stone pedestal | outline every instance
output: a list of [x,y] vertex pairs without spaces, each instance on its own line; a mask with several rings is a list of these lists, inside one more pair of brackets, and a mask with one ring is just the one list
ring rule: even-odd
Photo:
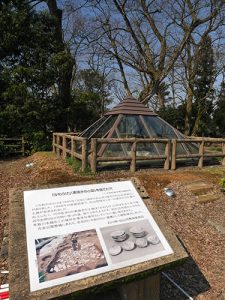
[[[160,272],[166,269],[182,263],[188,256],[186,252],[174,234],[169,227],[167,223],[159,214],[154,205],[154,201],[148,197],[146,191],[134,177],[132,180],[144,202],[154,218],[174,252],[173,254],[146,261],[83,279],[77,280],[49,288],[42,289],[34,292],[30,292],[26,240],[24,209],[23,190],[32,190],[32,187],[21,189],[15,189],[10,191],[9,216],[9,268],[10,300],[34,300],[63,299],[66,295],[70,295],[74,299],[81,299],[82,294],[91,293],[117,287],[123,300],[159,300],[159,280]],[[33,187],[33,189],[54,188],[61,185],[49,185],[47,186]],[[60,186],[73,186],[77,183],[65,184]]]
[[118,289],[120,296],[122,300],[159,300],[160,292],[160,274],[156,274],[140,280],[136,280],[136,281],[121,285]]

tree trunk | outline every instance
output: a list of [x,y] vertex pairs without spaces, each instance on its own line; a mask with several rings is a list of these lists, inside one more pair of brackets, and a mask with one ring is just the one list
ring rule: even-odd
[[161,91],[160,88],[157,90],[157,95],[159,107],[160,109],[164,109],[165,107],[165,100],[164,96]]
[[194,136],[196,135],[199,128],[200,122],[202,117],[203,111],[199,109],[196,117],[193,129],[191,135]]
[[185,135],[190,135],[191,131],[191,117],[192,111],[193,95],[194,97],[193,92],[193,88],[190,84],[188,87],[187,96],[186,107],[185,124]]
[[64,69],[64,73],[60,79],[59,86],[59,95],[62,105],[63,110],[60,123],[61,131],[66,131],[68,130],[70,118],[69,113],[69,109],[71,105],[71,85],[72,75],[74,63],[73,64],[73,59],[70,55],[70,53],[68,53],[67,62],[67,67],[65,71]]
[[151,80],[150,82],[146,84],[146,85],[141,92],[139,96],[139,101],[143,103],[143,104],[147,104],[149,99],[153,94],[153,84]]
[[50,15],[55,19],[55,39],[57,43],[58,48],[57,50],[62,53],[62,60],[63,68],[64,72],[60,76],[58,83],[58,91],[59,97],[62,107],[57,126],[56,130],[64,132],[68,130],[69,124],[69,110],[71,103],[71,85],[72,75],[74,64],[74,59],[72,56],[63,39],[62,20],[62,10],[58,8],[56,0],[48,0],[46,1],[49,11]]
[[154,85],[152,81],[150,81],[141,92],[139,96],[139,100],[144,104],[147,104],[149,100],[152,96],[156,94],[157,95],[158,105],[159,108],[162,109],[165,107],[165,101],[164,96],[161,90],[160,89],[160,83],[158,82],[157,81]]
[[[130,91],[128,83],[126,77],[122,63],[118,55],[116,55],[117,62],[119,66],[120,71],[124,86],[127,96],[131,96],[131,91]],[[117,52],[117,49],[116,50]]]

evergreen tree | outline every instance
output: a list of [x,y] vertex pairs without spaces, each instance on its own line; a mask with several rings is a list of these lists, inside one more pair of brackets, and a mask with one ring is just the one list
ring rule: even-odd
[[210,128],[210,124],[212,119],[214,90],[213,87],[215,72],[215,67],[213,50],[212,43],[210,36],[205,36],[202,40],[198,53],[197,60],[196,58],[197,69],[194,86],[194,93],[195,101],[193,107],[193,114],[194,120],[192,132],[193,135],[197,134],[202,135],[210,135],[212,132]]
[[169,105],[158,111],[159,116],[169,123],[171,125],[177,129],[182,132],[184,132],[184,128],[185,110],[185,106],[183,103],[175,108],[173,106]]
[[225,81],[223,80],[220,87],[220,91],[218,96],[217,105],[214,113],[214,117],[213,119],[216,129],[216,135],[221,137],[225,137]]
[[109,96],[110,86],[104,75],[94,70],[90,69],[85,69],[78,72],[77,76],[73,90],[73,101],[71,125],[75,130],[80,131],[86,128],[91,124],[102,116],[106,111],[106,106],[110,104],[111,100]]
[[38,147],[37,142],[45,148],[47,132],[55,128],[61,111],[59,98],[53,89],[58,76],[57,65],[55,58],[57,55],[57,46],[54,36],[54,21],[47,12],[37,12],[33,11],[27,1],[5,1],[1,4],[0,23],[1,27],[0,50],[1,59],[0,66],[0,134],[8,136],[17,136],[23,134],[30,140],[34,140]]

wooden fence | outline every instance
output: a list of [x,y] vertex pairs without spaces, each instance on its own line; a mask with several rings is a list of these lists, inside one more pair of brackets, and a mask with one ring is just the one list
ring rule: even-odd
[[[192,137],[184,139],[172,139],[150,138],[93,138],[89,141],[85,138],[74,135],[76,134],[60,133],[53,133],[53,151],[59,156],[65,158],[69,155],[82,161],[82,171],[85,171],[88,161],[90,164],[92,172],[96,172],[97,168],[99,162],[130,162],[130,169],[132,172],[136,172],[137,161],[164,160],[164,169],[167,170],[169,169],[176,170],[177,160],[184,159],[196,158],[198,161],[198,167],[203,168],[203,163],[205,158],[214,157],[222,157],[222,165],[225,165],[225,139],[219,138]],[[105,157],[98,153],[99,144],[105,147],[110,144],[130,144],[129,156],[115,156]],[[149,151],[149,154],[142,157],[137,149],[139,143],[146,144],[153,144],[160,143],[165,144],[165,150],[164,154],[158,154],[152,155]],[[186,153],[181,154],[176,150],[179,143],[194,145],[193,142],[196,146],[196,153],[192,154]],[[206,148],[210,145],[215,143],[221,146],[221,151],[213,152],[209,152]],[[88,143],[90,143],[90,151],[88,151]]]
[[[170,140],[168,139],[145,138],[140,139],[134,138],[119,138],[121,139],[115,138],[91,138],[91,148],[90,163],[92,172],[96,172],[98,162],[106,162],[113,161],[111,162],[122,161],[130,161],[130,170],[135,173],[136,169],[136,164],[137,160],[140,161],[146,160],[146,161],[150,160],[165,159],[164,167],[167,171],[169,169],[170,151]],[[112,144],[122,144],[125,143],[131,144],[131,150],[129,156],[123,156],[117,157],[119,156],[110,157],[98,156],[97,152],[98,144],[105,144],[103,145]],[[151,155],[149,152],[149,155],[143,156],[138,155],[137,148],[138,143],[148,144],[159,143],[163,143],[166,145],[165,150],[165,155]]]
[[[225,165],[225,139],[219,138],[214,138],[194,137],[189,137],[191,138],[183,139],[173,139],[172,142],[172,146],[171,165],[171,169],[174,170],[176,169],[176,165],[177,159],[190,158],[197,158],[198,160],[198,167],[202,168],[203,166],[204,158],[215,157],[221,157],[223,158],[222,163],[222,165]],[[180,144],[178,143],[189,144],[194,144],[198,145],[198,153],[192,154],[184,153],[186,154],[177,154],[177,144]],[[209,146],[211,144],[215,144],[213,143],[220,144],[221,146],[221,151],[213,152],[208,152],[205,146]]]
[[[87,166],[88,155],[87,150],[87,139],[85,138],[79,137],[74,134],[60,133],[53,133],[53,152],[57,154],[58,156],[62,156],[64,159],[67,157],[67,153],[68,154],[72,157],[79,159],[82,163],[82,167],[81,168],[83,172],[84,172]],[[76,150],[78,145],[80,145],[81,151]]]
[[22,138],[0,138],[0,143],[1,151],[0,156],[7,156],[11,154],[20,154],[24,156],[25,154],[25,141],[24,137],[20,137]]

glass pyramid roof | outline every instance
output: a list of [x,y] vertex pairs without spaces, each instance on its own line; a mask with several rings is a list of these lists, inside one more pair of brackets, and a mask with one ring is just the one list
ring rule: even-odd
[[[186,138],[181,133],[161,118],[154,112],[137,100],[136,98],[129,96],[124,99],[120,104],[116,106],[84,131],[81,134],[82,137],[87,137],[89,141],[92,138],[149,138],[182,139]],[[128,156],[131,150],[131,144],[127,143],[122,143],[120,144],[103,144],[98,147],[98,156]],[[165,143],[137,143],[137,155],[163,155],[165,152]],[[198,148],[194,145],[178,143],[177,146],[177,154],[190,153],[196,153]]]

